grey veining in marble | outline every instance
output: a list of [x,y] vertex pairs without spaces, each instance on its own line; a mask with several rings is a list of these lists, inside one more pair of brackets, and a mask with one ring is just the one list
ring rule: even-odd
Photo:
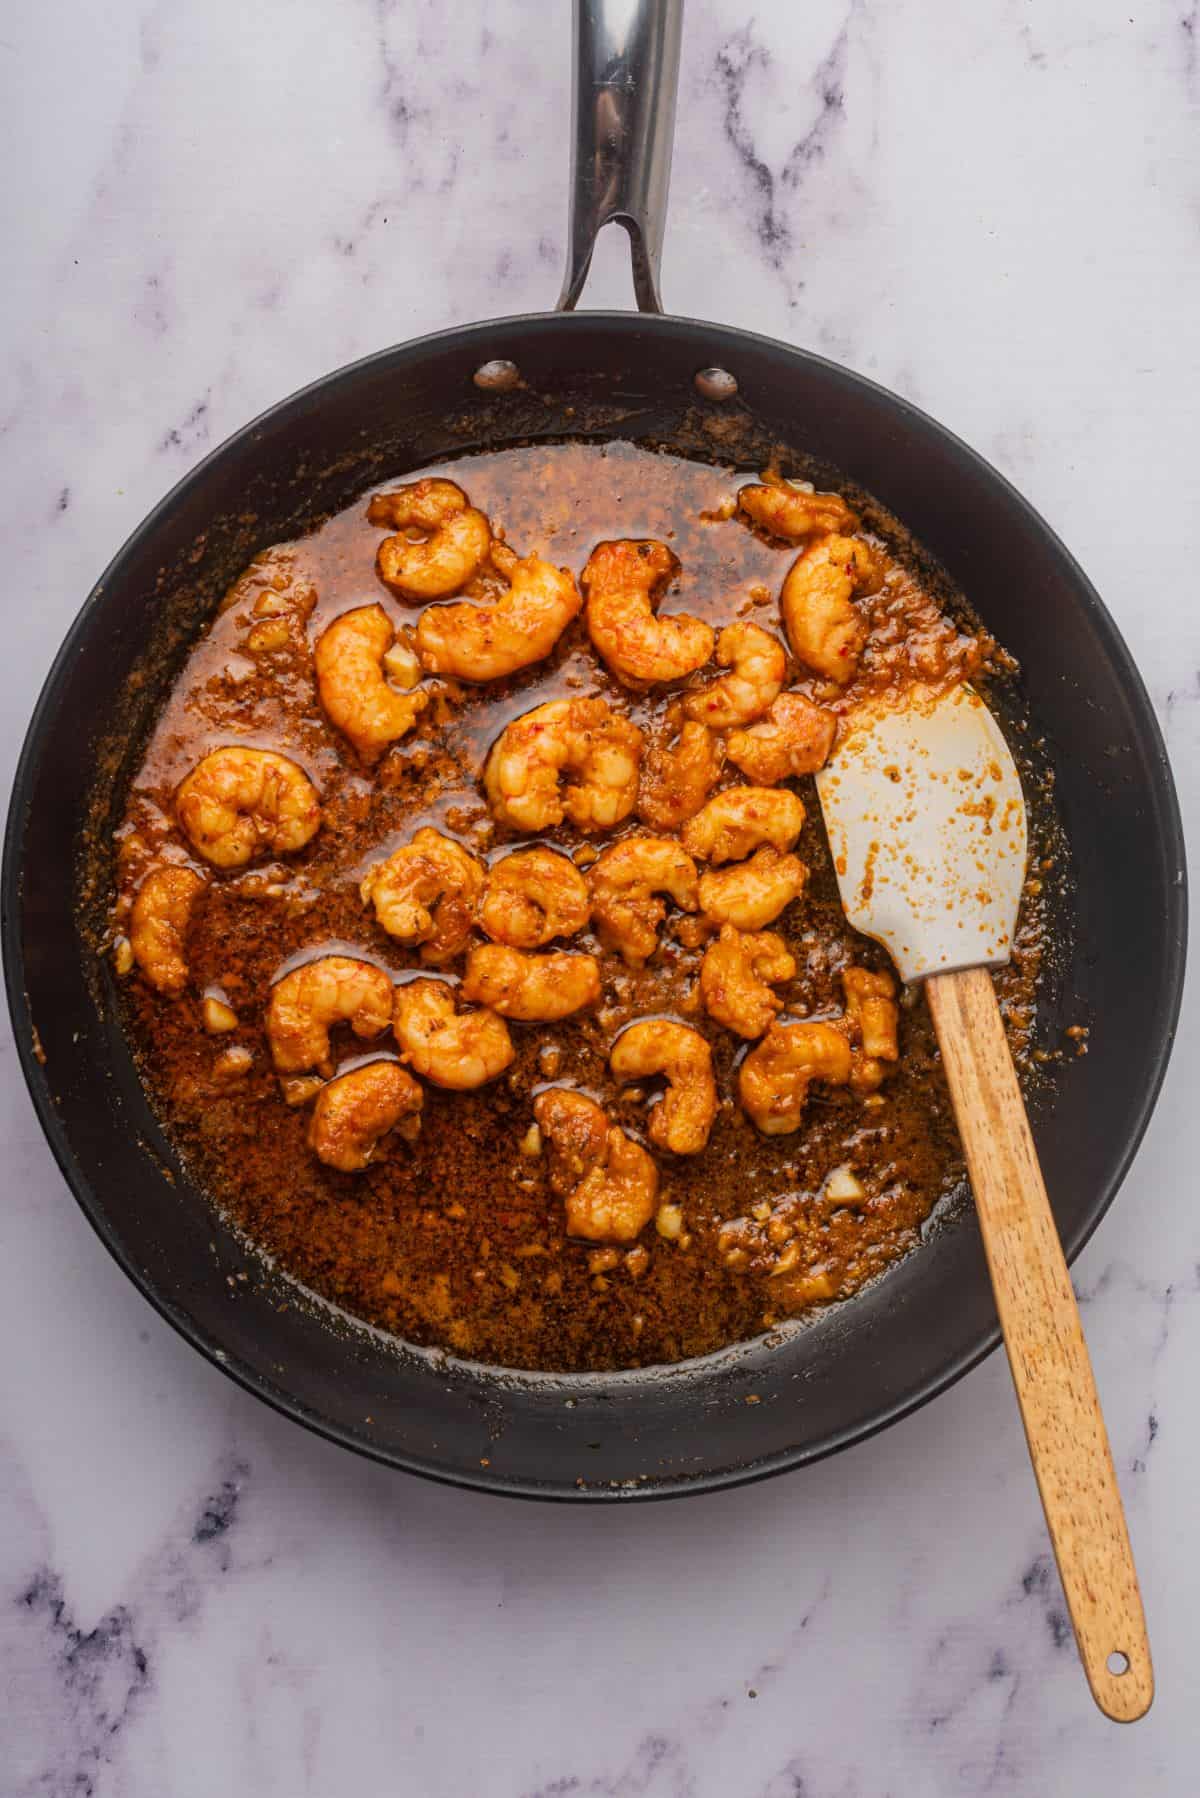
[[[0,1793],[5,1798],[186,1798],[384,1792],[448,1798],[923,1798],[958,1793],[1111,1798],[1194,1792],[1200,1745],[1195,1366],[1200,1352],[1196,1007],[1191,1004],[1154,1123],[1123,1194],[1075,1270],[1143,1575],[1160,1690],[1149,1720],[1120,1732],[1094,1712],[1076,1662],[1003,1361],[995,1356],[939,1402],[875,1441],[800,1475],[697,1502],[578,1514],[442,1491],[352,1460],[253,1403],[174,1339],[93,1240],[42,1143],[3,1028],[0,1115],[5,1174],[0,1258]],[[462,8],[408,0],[120,1],[99,18],[47,0],[0,25],[4,362],[0,376],[5,638],[0,753],[11,770],[38,680],[102,564],[168,486],[253,412],[322,371],[395,340],[462,320],[548,306],[558,288],[564,225],[569,15],[565,0],[486,0]],[[806,343],[901,390],[980,448],[1053,520],[1103,592],[1138,658],[1164,726],[1193,836],[1200,789],[1200,606],[1196,602],[1196,321],[1200,316],[1200,24],[1189,0],[927,7],[914,0],[689,0],[664,290],[668,306]],[[631,287],[619,238],[599,251],[588,300],[627,305]]]

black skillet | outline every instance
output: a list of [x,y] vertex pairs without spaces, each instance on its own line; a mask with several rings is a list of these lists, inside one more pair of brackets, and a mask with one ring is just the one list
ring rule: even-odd
[[[1090,1050],[1035,1121],[1038,1146],[1067,1254],[1077,1254],[1113,1198],[1145,1128],[1167,1064],[1181,992],[1185,927],[1184,846],[1165,750],[1143,685],[1113,622],[1081,569],[1033,509],[969,448],[901,399],[825,360],[757,335],[661,315],[656,280],[673,128],[682,0],[581,0],[577,7],[576,153],[568,278],[558,312],[477,324],[388,350],[319,381],[244,428],[188,475],[133,534],[88,598],[50,672],[25,741],[11,802],[3,872],[3,937],[8,993],[21,1063],[46,1135],[78,1200],[107,1247],[166,1319],[244,1386],[312,1429],[400,1468],[497,1492],[573,1499],[657,1497],[725,1486],[811,1461],[886,1425],[943,1389],[998,1342],[994,1302],[969,1208],[877,1284],[799,1331],[668,1369],[568,1378],[506,1374],[403,1348],[300,1303],[227,1230],[189,1180],[148,1107],[122,1035],[94,934],[112,869],[106,843],[144,732],[216,599],[255,551],[304,531],[370,485],[456,453],[534,437],[632,437],[752,463],[773,440],[794,445],[877,497],[930,549],[1021,666],[1028,710],[1048,739],[1077,884],[1071,954],[1043,1027],[1049,1037],[1071,1020],[1092,1025]],[[599,227],[616,218],[630,231],[640,315],[573,313]]]

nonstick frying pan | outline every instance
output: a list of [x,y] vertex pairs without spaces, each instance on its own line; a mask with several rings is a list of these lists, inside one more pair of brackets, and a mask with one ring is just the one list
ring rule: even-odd
[[[1047,1041],[1069,1021],[1091,1025],[1090,1051],[1034,1119],[1038,1146],[1067,1254],[1077,1254],[1114,1196],[1148,1121],[1169,1055],[1182,984],[1185,920],[1183,841],[1165,750],[1137,670],[1093,587],[1056,536],[1012,487],[964,444],[901,399],[830,361],[757,335],[662,315],[657,290],[680,40],[681,0],[579,0],[576,16],[576,141],[568,274],[558,312],[485,322],[390,349],[319,380],[245,427],[189,474],[134,533],[90,594],[51,669],[28,731],[12,795],[3,866],[3,941],[8,992],[21,1064],[47,1137],[80,1204],[111,1252],[162,1314],[204,1354],[276,1408],[343,1444],[413,1472],[498,1492],[579,1500],[664,1496],[724,1486],[812,1461],[893,1421],[958,1378],[999,1340],[991,1291],[969,1207],[872,1287],[801,1328],[668,1369],[567,1377],[504,1373],[404,1347],[304,1303],[225,1226],[189,1178],[149,1108],[122,1033],[96,931],[112,870],[108,840],[141,739],[196,633],[230,580],[260,548],[303,532],[368,486],[458,452],[532,438],[629,437],[751,464],[780,441],[881,500],[925,544],[1020,663],[1028,710],[1046,738],[1076,881],[1069,958],[1042,1021]],[[615,218],[629,230],[640,314],[574,313],[598,229]]]

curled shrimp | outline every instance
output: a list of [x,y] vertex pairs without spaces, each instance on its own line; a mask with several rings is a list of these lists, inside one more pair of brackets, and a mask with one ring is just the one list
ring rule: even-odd
[[835,532],[851,532],[857,528],[859,520],[840,495],[789,483],[757,483],[741,487],[738,496],[738,505],[741,515],[766,533],[792,543],[800,542],[814,535]]
[[795,854],[784,854],[765,845],[746,861],[733,866],[707,871],[700,877],[698,892],[701,911],[714,925],[732,924],[743,931],[757,931],[774,922],[788,905],[803,893],[807,878],[807,867]]
[[368,869],[359,887],[363,904],[373,904],[377,920],[386,933],[407,944],[421,944],[422,960],[438,964],[458,954],[468,940],[485,877],[483,866],[464,847],[428,825],[416,831],[411,841]]
[[542,946],[556,937],[574,935],[587,925],[590,913],[589,890],[582,874],[566,856],[541,846],[512,852],[489,869],[478,916],[480,926],[492,941],[516,948],[529,949]]
[[730,672],[684,696],[684,709],[690,718],[718,729],[743,725],[763,715],[781,690],[786,672],[786,655],[778,639],[754,622],[739,620],[723,628],[717,643],[716,662]]
[[790,849],[799,835],[805,819],[804,805],[796,794],[787,788],[736,786],[718,793],[684,826],[680,840],[691,855],[714,864],[742,860],[763,844],[781,851]]
[[799,1128],[810,1085],[816,1080],[833,1086],[847,1085],[851,1075],[851,1050],[846,1035],[829,1023],[805,1022],[773,1025],[763,1039],[742,1061],[738,1080],[741,1104],[759,1131],[766,1135],[790,1134]]
[[[643,736],[636,726],[597,697],[551,701],[511,721],[491,749],[485,771],[485,788],[496,821],[524,830],[542,830],[561,823],[565,814],[581,831],[609,829],[628,815],[635,805]],[[575,774],[577,780],[560,791],[559,782],[564,773]]]
[[796,560],[784,581],[780,602],[789,643],[799,662],[843,686],[854,677],[867,634],[866,622],[852,603],[853,595],[876,592],[882,581],[882,569],[873,551],[862,540],[833,533],[815,540]]
[[689,721],[682,724],[674,741],[658,741],[647,753],[642,764],[637,803],[638,816],[655,831],[675,831],[700,809],[719,779],[723,757],[721,741],[702,723]]
[[557,951],[537,956],[493,942],[472,949],[460,991],[464,999],[487,1006],[504,1017],[524,1021],[557,1021],[597,1002],[601,991],[599,968],[593,955]]
[[174,996],[182,992],[188,982],[188,969],[184,951],[185,940],[193,906],[205,883],[194,871],[180,867],[160,867],[151,871],[141,882],[133,902],[130,927],[130,943],[135,962],[149,983],[163,995]]
[[423,1090],[407,1071],[394,1062],[381,1060],[350,1070],[324,1085],[317,1096],[307,1134],[308,1145],[324,1164],[344,1172],[362,1171],[371,1161],[382,1139],[405,1117],[420,1111],[423,1101]]
[[833,747],[837,725],[836,715],[798,693],[780,693],[760,721],[730,734],[727,744],[728,757],[750,781],[762,786],[775,786],[790,778],[814,772],[823,767]]
[[609,1057],[611,1071],[621,1082],[661,1074],[665,1076],[668,1085],[661,1102],[652,1109],[647,1126],[652,1142],[676,1154],[694,1154],[705,1148],[717,1110],[718,1101],[709,1042],[695,1029],[669,1020],[645,1019],[628,1026],[614,1042]]
[[361,959],[331,954],[304,964],[279,980],[271,990],[265,1029],[276,1069],[280,1074],[299,1074],[314,1068],[328,1076],[333,1070],[329,1031],[337,1024],[347,1023],[360,1039],[371,1039],[387,1029],[392,1017],[392,981],[383,970]]
[[396,987],[392,1027],[403,1058],[418,1074],[441,1087],[453,1090],[473,1090],[500,1076],[511,1063],[515,1055],[506,1023],[495,1011],[485,1008],[459,1013],[452,989],[442,980],[419,978]]
[[848,967],[842,971],[841,978],[846,1001],[846,1020],[859,1043],[853,1054],[851,1082],[858,1092],[876,1091],[899,1057],[899,1008],[895,999],[895,981],[887,971],[875,972],[859,967]]
[[278,855],[297,851],[308,843],[321,825],[321,813],[317,792],[298,764],[281,754],[240,745],[229,745],[210,752],[182,781],[174,797],[178,819],[196,851],[214,866],[225,868],[245,866],[259,850]]
[[[446,597],[457,592],[475,576],[487,558],[491,545],[490,525],[484,514],[469,505],[466,494],[454,482],[439,478],[425,478],[371,499],[367,511],[367,521],[396,531],[379,545],[376,561],[377,571],[384,584],[404,599],[421,602]],[[427,535],[416,541],[409,533],[417,530]]]
[[375,603],[342,614],[325,629],[315,646],[314,663],[321,702],[329,718],[368,763],[379,758],[391,743],[403,737],[412,727],[429,702],[425,692],[399,691],[385,679],[385,659],[395,642],[395,631],[382,607]]
[[636,685],[680,680],[705,665],[712,653],[715,633],[706,622],[682,613],[666,617],[655,615],[654,601],[679,570],[678,558],[661,542],[624,540],[601,543],[591,554],[581,577],[587,597],[587,627],[594,646],[617,678]]
[[572,574],[534,555],[520,559],[504,557],[493,547],[492,561],[502,565],[511,582],[506,592],[493,603],[472,604],[465,601],[425,610],[416,628],[416,648],[424,666],[431,672],[474,682],[485,682],[502,678],[548,656],[564,630],[581,609],[582,600]]
[[759,1037],[769,1028],[783,1001],[770,990],[772,985],[794,978],[797,963],[780,935],[770,931],[742,932],[727,923],[706,950],[699,977],[700,994],[710,1017],[746,1038]]
[[592,913],[604,946],[619,951],[629,965],[641,966],[658,945],[658,930],[667,909],[660,894],[667,894],[681,910],[694,911],[698,903],[697,870],[694,861],[673,838],[630,837],[603,850],[588,873]]
[[567,1235],[591,1241],[633,1242],[654,1214],[659,1178],[653,1158],[621,1129],[611,1126],[603,1108],[582,1093],[556,1088],[541,1092],[533,1104],[537,1124],[551,1143],[553,1153],[551,1185],[565,1200]]

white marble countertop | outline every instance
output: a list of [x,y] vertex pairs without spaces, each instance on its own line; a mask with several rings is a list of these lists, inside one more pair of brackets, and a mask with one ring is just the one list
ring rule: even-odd
[[[1158,1113],[1121,1197],[1075,1270],[1142,1571],[1159,1692],[1146,1722],[1120,1731],[1094,1711],[1077,1667],[1002,1357],[884,1436],[804,1473],[691,1503],[584,1511],[501,1502],[386,1473],[306,1435],[236,1389],[179,1342],[105,1256],[55,1171],[3,1031],[0,1142],[5,1164],[0,1292],[0,1794],[129,1798],[401,1793],[428,1798],[924,1798],[924,1794],[1183,1794],[1195,1791],[1200,1739],[1195,1368],[1200,1349],[1197,1006],[1190,1004]],[[38,681],[98,570],[163,490],[212,445],[273,399],[340,362],[439,325],[549,305],[559,282],[566,190],[568,6],[527,0],[451,8],[431,0],[122,1],[88,25],[66,0],[9,10],[0,37],[5,187],[2,759],[10,771]],[[992,458],[1055,523],[1099,585],[1142,666],[1166,731],[1193,840],[1200,839],[1200,615],[1195,586],[1200,30],[1195,5],[1095,0],[930,9],[918,0],[690,0],[664,289],[668,305],[817,347],[911,396]],[[588,298],[627,302],[621,240],[603,246]]]

